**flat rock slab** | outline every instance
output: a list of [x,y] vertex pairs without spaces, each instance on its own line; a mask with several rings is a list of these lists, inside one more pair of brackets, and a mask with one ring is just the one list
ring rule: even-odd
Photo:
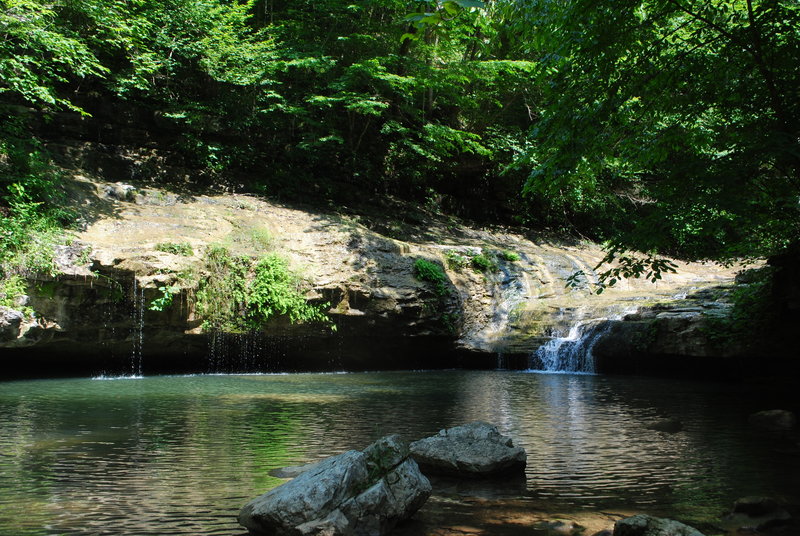
[[617,521],[614,528],[613,536],[703,536],[703,534],[689,526],[673,520],[645,515],[642,514],[630,517]]
[[514,446],[512,438],[500,434],[495,426],[482,422],[474,422],[460,426],[441,430],[437,435],[414,442],[410,445],[412,455],[424,473],[469,477],[489,477],[504,474],[524,471],[528,456],[523,448]]

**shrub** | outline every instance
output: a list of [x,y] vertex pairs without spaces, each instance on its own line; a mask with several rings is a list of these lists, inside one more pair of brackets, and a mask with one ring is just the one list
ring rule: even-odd
[[17,299],[25,295],[27,291],[26,284],[23,278],[18,275],[12,275],[6,279],[0,280],[0,306],[3,306],[11,308],[18,308]]
[[477,271],[484,273],[499,272],[499,266],[497,261],[490,253],[483,253],[471,257],[471,266]]
[[262,325],[274,316],[287,315],[292,323],[317,322],[326,322],[328,318],[324,311],[325,306],[309,304],[300,290],[299,279],[289,268],[287,262],[277,254],[273,253],[261,259],[256,265],[254,271],[254,276],[247,289],[246,298],[247,321],[254,327]]
[[509,262],[515,262],[521,259],[520,255],[514,251],[508,250],[503,250],[499,253],[499,257],[503,260]]
[[210,246],[206,253],[206,269],[208,273],[197,292],[197,312],[204,319],[204,328],[237,332],[257,329],[276,316],[287,316],[292,323],[316,322],[331,323],[325,312],[327,304],[310,304],[301,291],[300,278],[290,269],[286,260],[273,252],[257,261],[245,256],[232,256],[224,246]]
[[176,243],[170,242],[157,243],[155,247],[156,250],[177,255],[189,257],[194,254],[191,244],[187,242]]
[[458,251],[450,249],[452,250],[446,250],[444,253],[448,267],[458,272],[459,272],[465,268],[470,264],[470,260],[467,256],[460,254]]
[[447,285],[448,280],[442,267],[439,264],[420,258],[414,262],[414,274],[416,278],[422,281],[428,282],[433,284],[435,293],[440,296],[444,296],[449,295],[450,291]]
[[158,287],[159,292],[161,292],[161,295],[150,302],[148,309],[152,311],[164,311],[171,306],[175,295],[180,291],[180,287],[176,284],[171,286],[162,286]]

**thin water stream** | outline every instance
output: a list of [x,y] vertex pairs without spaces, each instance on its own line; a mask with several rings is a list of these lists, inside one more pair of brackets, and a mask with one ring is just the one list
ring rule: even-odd
[[[800,475],[800,458],[775,454],[776,440],[755,432],[746,425],[749,413],[783,403],[773,389],[738,385],[591,376],[505,372],[442,371],[434,372],[158,377],[111,380],[43,380],[0,383],[0,536],[102,535],[242,535],[235,518],[244,502],[282,482],[268,475],[270,469],[307,462],[365,445],[382,435],[397,432],[410,439],[424,437],[446,427],[478,419],[492,422],[528,449],[529,463],[524,481],[438,493],[477,495],[543,512],[604,511],[615,508],[663,515],[701,523],[720,515],[736,498],[747,495],[795,496]],[[646,429],[647,421],[667,417],[680,419],[684,430],[673,435]],[[423,526],[418,534],[431,534],[432,528]]]

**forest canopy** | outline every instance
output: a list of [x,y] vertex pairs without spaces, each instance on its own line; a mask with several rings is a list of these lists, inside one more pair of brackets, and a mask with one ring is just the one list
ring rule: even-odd
[[438,2],[387,0],[4,0],[0,2],[0,188],[3,239],[21,249],[26,231],[45,221],[55,225],[70,219],[55,209],[58,178],[48,165],[46,134],[30,125],[21,110],[32,110],[46,121],[57,121],[60,113],[81,114],[91,123],[108,104],[148,110],[170,125],[186,162],[219,178],[247,175],[249,188],[269,195],[341,199],[366,193],[399,196],[437,210],[487,222],[510,223],[576,234],[607,242],[611,257],[633,249],[655,263],[660,255],[723,261],[774,255],[798,241],[800,218],[800,7],[795,0],[660,0],[604,2],[585,0],[451,0]]

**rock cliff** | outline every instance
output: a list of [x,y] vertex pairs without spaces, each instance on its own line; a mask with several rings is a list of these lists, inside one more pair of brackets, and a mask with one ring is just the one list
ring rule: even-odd
[[[342,206],[328,213],[277,204],[252,195],[186,193],[103,181],[77,174],[67,186],[82,216],[84,229],[57,254],[58,277],[30,277],[26,305],[35,311],[35,318],[17,318],[12,312],[4,312],[0,344],[32,359],[70,358],[97,372],[116,373],[127,369],[132,355],[144,360],[145,370],[287,370],[429,368],[460,365],[495,368],[498,355],[506,356],[508,365],[525,368],[527,356],[552,335],[566,331],[575,320],[623,314],[695,289],[731,281],[733,272],[711,265],[685,264],[656,285],[643,281],[625,281],[598,296],[589,289],[566,290],[563,280],[578,269],[590,274],[604,253],[593,244],[560,242],[500,228],[475,228],[453,219],[404,206],[357,210]],[[208,275],[203,256],[210,244],[223,244],[236,254],[256,257],[277,251],[303,278],[307,300],[326,305],[337,332],[316,324],[291,324],[279,317],[256,333],[215,333],[204,330],[195,302],[196,286]],[[446,293],[415,277],[414,264],[420,258],[444,267]],[[170,306],[154,311],[152,305],[168,287],[173,294]],[[690,319],[682,313],[674,322],[688,322],[686,329],[692,329]],[[181,244],[182,251],[163,246]]]

